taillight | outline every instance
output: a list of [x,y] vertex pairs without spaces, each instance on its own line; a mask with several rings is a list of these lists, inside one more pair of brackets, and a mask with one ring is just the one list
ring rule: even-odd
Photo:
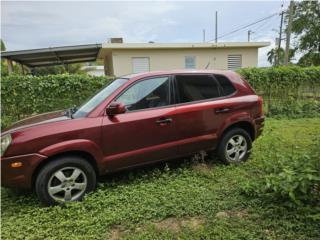
[[263,98],[260,96],[258,96],[258,112],[259,116],[262,116],[263,114]]

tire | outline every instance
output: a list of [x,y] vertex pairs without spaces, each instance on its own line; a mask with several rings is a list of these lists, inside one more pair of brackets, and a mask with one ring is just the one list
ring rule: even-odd
[[82,158],[74,156],[65,156],[54,160],[44,165],[38,174],[35,183],[35,191],[40,201],[47,206],[61,204],[71,201],[81,201],[86,193],[94,190],[96,185],[96,174],[92,165]]
[[252,141],[250,136],[248,132],[245,130],[241,128],[232,128],[223,135],[217,149],[217,153],[219,158],[223,163],[228,164],[236,164],[247,160],[250,155],[250,153],[252,146]]

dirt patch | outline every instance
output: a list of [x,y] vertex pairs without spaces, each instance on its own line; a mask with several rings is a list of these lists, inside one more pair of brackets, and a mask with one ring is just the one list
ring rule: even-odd
[[228,218],[232,217],[245,218],[249,215],[247,211],[245,210],[241,210],[239,211],[222,211],[217,213],[216,216],[218,218]]
[[[171,217],[158,222],[153,222],[152,225],[159,231],[168,230],[174,233],[178,233],[182,230],[181,229],[185,227],[189,228],[193,230],[197,230],[198,229],[205,224],[205,220],[199,217],[183,218],[177,218]],[[126,230],[117,225],[112,228],[111,233],[109,240],[118,240],[127,235],[130,234],[130,230]],[[133,231],[136,232],[140,232],[144,230],[145,230],[146,226],[139,226]]]
[[110,240],[116,240],[120,239],[120,234],[121,236],[120,231],[121,230],[117,228],[113,228],[111,231],[111,235],[109,239]]
[[182,220],[182,226],[186,226],[194,230],[197,230],[198,229],[205,224],[205,223],[204,219],[198,217],[194,217],[192,218],[191,218],[187,220]]
[[155,228],[159,230],[169,230],[176,233],[180,231],[182,227],[187,227],[192,229],[195,230],[199,229],[205,222],[202,218],[197,217],[193,217],[191,218],[185,218],[181,219],[175,218],[168,218],[163,220],[159,222],[154,223]]
[[111,230],[111,234],[109,238],[107,239],[112,240],[118,240],[122,238],[122,237],[130,232],[130,230],[127,230],[122,227],[119,225],[115,225]]
[[180,221],[178,219],[174,218],[168,218],[159,222],[153,223],[156,229],[161,230],[169,230],[175,232],[179,232],[180,228]]
[[192,167],[193,170],[200,173],[206,173],[210,172],[213,167],[211,164],[203,163],[196,163],[198,164],[194,164]]

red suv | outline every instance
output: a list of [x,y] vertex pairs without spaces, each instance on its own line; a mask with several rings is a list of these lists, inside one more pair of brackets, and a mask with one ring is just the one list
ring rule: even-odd
[[97,176],[124,169],[194,154],[200,151],[208,151],[216,149],[220,159],[226,163],[238,163],[248,158],[252,143],[261,133],[263,125],[262,98],[256,95],[252,88],[237,73],[226,71],[182,71],[151,72],[125,76],[115,80],[77,109],[67,111],[65,115],[60,112],[44,114],[29,118],[16,123],[9,129],[2,133],[1,144],[1,178],[3,187],[33,188],[41,201],[49,205],[82,199],[85,193],[94,190]]

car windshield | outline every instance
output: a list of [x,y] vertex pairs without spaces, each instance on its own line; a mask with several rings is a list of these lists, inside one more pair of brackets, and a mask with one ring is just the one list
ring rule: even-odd
[[72,116],[73,118],[77,118],[84,117],[89,113],[97,106],[109,96],[116,90],[129,80],[124,78],[120,78],[113,81],[108,85],[101,90],[86,102],[79,108],[77,110]]

